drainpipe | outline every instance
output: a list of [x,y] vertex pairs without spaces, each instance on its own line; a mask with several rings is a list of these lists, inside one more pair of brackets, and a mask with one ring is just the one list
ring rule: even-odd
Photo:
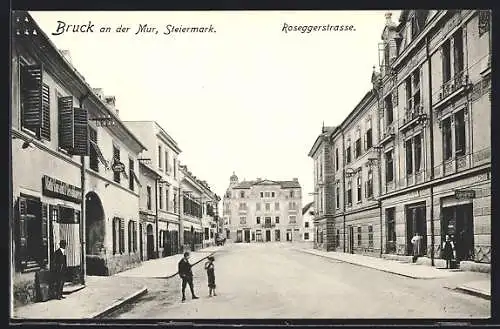
[[155,243],[156,249],[156,258],[159,258],[159,250],[158,231],[159,227],[158,222],[158,199],[159,201],[158,194],[158,187],[159,177],[155,178],[155,221],[156,231],[155,235],[156,245]]
[[86,203],[85,192],[85,157],[80,155],[81,169],[80,167],[81,181],[81,191],[82,195],[81,198],[80,225],[80,231],[81,253],[81,264],[80,268],[81,280],[81,284],[85,284],[86,264],[86,218],[85,207]]
[[[429,35],[426,38],[426,53],[428,68],[429,108],[429,115],[430,137],[430,174],[430,181],[432,182],[434,178],[434,141],[433,126],[432,93],[431,62],[429,46]],[[430,189],[430,216],[431,238],[431,265],[435,267],[434,257],[435,259],[435,251],[434,246],[435,242],[434,231],[434,211],[433,213],[434,205],[434,188],[431,182]]]
[[342,182],[343,188],[342,186],[343,206],[343,251],[345,254],[346,250],[346,213],[345,215],[346,209],[345,180],[345,139],[344,132],[345,131],[341,130],[342,138]]

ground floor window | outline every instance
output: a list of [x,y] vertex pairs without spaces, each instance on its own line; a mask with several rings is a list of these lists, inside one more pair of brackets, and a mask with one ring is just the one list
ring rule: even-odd
[[386,239],[386,252],[389,253],[395,253],[396,251],[396,240],[395,219],[395,208],[387,208],[385,211],[387,236]]
[[204,228],[204,239],[207,240],[209,239],[209,228]]
[[368,225],[368,248],[372,249],[374,248],[373,231],[373,227],[372,225]]
[[357,229],[357,246],[360,247],[362,246],[362,230],[361,226],[358,226]]
[[339,247],[340,245],[340,231],[338,228],[336,231],[336,247]]
[[275,241],[280,241],[280,230],[275,230]]
[[121,254],[125,252],[125,238],[124,219],[117,217],[116,216],[113,220],[112,224],[113,240],[113,254],[121,253],[119,254]]
[[263,242],[262,234],[261,230],[256,230],[256,241],[259,242]]
[[455,246],[457,258],[457,260],[474,260],[474,233],[473,212],[472,203],[446,207],[441,208],[442,215],[441,230],[441,241],[445,240],[446,235],[449,235]]
[[304,240],[309,240],[309,234],[310,233],[306,232],[304,234]]

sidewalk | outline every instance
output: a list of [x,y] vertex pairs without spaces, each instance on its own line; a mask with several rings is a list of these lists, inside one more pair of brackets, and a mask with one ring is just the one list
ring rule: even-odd
[[491,299],[491,280],[480,280],[478,281],[472,281],[457,287],[456,289],[457,289],[466,293],[487,299]]
[[[156,259],[145,261],[139,266],[135,268],[122,272],[116,274],[115,276],[124,277],[158,278],[169,278],[177,275],[178,263],[184,256],[181,254],[177,254],[172,256]],[[195,264],[201,261],[217,251],[221,249],[221,247],[208,247],[195,252],[191,252],[190,263]]]
[[66,298],[62,300],[51,300],[44,302],[30,304],[14,309],[11,316],[15,319],[75,319],[94,318],[107,311],[146,293],[148,289],[139,282],[125,278],[118,278],[114,276],[105,277],[95,276],[86,276],[86,287],[79,291],[65,296]]
[[431,279],[448,277],[456,275],[457,271],[442,269],[438,269],[433,267],[408,263],[403,263],[393,260],[389,260],[368,256],[354,254],[335,252],[329,252],[312,249],[306,249],[294,248],[298,251],[341,261],[352,264],[372,268],[378,270],[416,279]]
[[[182,253],[172,256],[146,261],[136,268],[125,271],[112,276],[87,276],[85,288],[66,295],[64,300],[51,300],[44,302],[30,304],[16,308],[11,313],[13,319],[83,319],[98,318],[127,303],[147,293],[147,289],[142,278],[168,278],[177,274],[178,261],[182,258]],[[191,253],[190,263],[195,264],[224,247],[210,247]]]

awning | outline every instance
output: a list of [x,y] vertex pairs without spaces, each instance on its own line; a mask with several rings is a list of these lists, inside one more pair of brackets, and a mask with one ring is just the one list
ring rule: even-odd
[[97,156],[100,162],[104,165],[106,169],[109,169],[109,163],[104,157],[98,145],[94,141],[90,140],[90,144],[93,148],[97,154]]

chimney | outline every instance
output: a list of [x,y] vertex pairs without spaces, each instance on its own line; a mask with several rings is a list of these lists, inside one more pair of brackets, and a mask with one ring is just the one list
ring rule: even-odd
[[70,51],[68,50],[60,50],[62,54],[68,61],[69,62],[71,63],[72,62],[71,57]]

